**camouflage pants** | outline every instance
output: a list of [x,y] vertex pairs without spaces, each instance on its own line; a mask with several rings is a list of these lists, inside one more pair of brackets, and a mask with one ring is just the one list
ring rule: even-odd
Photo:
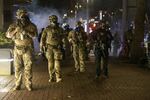
[[73,56],[75,63],[75,68],[77,72],[79,70],[82,71],[80,72],[85,71],[85,50],[86,49],[82,48],[77,47],[79,46],[73,45]]
[[25,86],[28,87],[32,86],[32,51],[31,47],[29,47],[18,49],[16,46],[14,49],[14,60],[15,74],[16,82],[16,86],[20,86],[22,82],[22,78],[24,75]]
[[61,50],[58,49],[48,48],[46,52],[46,57],[48,60],[48,68],[50,80],[53,80],[54,76],[55,73],[56,76],[56,80],[61,79],[61,70],[60,65],[61,67],[62,54]]

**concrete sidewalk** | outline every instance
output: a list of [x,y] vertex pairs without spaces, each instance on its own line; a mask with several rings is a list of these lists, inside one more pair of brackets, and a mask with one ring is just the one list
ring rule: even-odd
[[21,91],[12,91],[12,89],[14,85],[14,76],[0,76],[0,99],[3,100],[150,100],[150,70],[142,68],[140,68],[133,64],[128,64],[121,61],[115,60],[117,59],[110,60],[109,67],[109,79],[101,79],[97,81],[94,80],[95,74],[95,67],[94,60],[92,57],[90,60],[86,62],[87,67],[87,71],[84,73],[74,73],[74,65],[72,60],[63,62],[64,64],[62,68],[63,80],[61,83],[48,83],[48,72],[47,68],[46,61],[41,60],[41,59],[36,62],[36,66],[33,67],[33,86],[34,90],[32,92],[28,92],[25,88],[23,85]]

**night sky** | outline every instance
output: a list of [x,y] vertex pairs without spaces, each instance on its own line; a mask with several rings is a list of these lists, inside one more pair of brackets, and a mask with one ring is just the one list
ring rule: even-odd
[[[75,4],[75,1],[82,2],[83,1],[83,5],[86,5],[86,2],[85,1],[87,0],[38,0],[38,5],[42,6],[51,7],[58,9],[63,9],[61,8],[65,9],[70,7],[74,5],[72,4]],[[96,9],[105,9],[103,8],[108,9],[120,8],[122,5],[122,0],[93,0],[93,2],[92,6]]]
[[[77,2],[77,1],[81,3],[85,8],[86,6],[86,0],[36,0],[38,1],[38,5],[44,7],[48,7],[53,8],[59,10],[70,10],[74,8],[75,2]],[[107,10],[113,10],[122,8],[122,0],[89,0],[89,4],[91,5],[89,5],[91,12],[90,10],[91,14],[97,13],[100,9]],[[146,0],[149,2],[147,4],[148,8],[147,6],[147,11],[148,15],[150,15],[150,11],[149,13],[150,9],[149,10],[150,6],[150,0]],[[92,2],[91,3],[90,1],[94,1]]]
[[38,2],[37,2],[39,6],[45,7],[49,7],[57,9],[63,9],[61,8],[66,9],[68,8],[70,4],[70,0],[38,0]]

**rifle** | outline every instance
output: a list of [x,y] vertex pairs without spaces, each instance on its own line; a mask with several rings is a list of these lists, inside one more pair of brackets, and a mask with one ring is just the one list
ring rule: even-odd
[[100,50],[102,53],[104,57],[106,57],[104,45],[104,42],[103,44],[101,40],[99,41],[97,40],[95,44],[96,44],[95,47],[95,48]]

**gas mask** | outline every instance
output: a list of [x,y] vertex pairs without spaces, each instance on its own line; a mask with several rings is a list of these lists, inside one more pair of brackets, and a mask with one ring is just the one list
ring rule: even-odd
[[50,20],[50,25],[52,26],[56,26],[57,24],[57,22],[51,22]]
[[50,24],[51,26],[55,26],[59,23],[57,23],[58,19],[56,15],[52,15],[50,16],[49,17]]
[[17,22],[19,26],[22,25],[20,26],[25,26],[28,22],[29,20],[28,15],[26,9],[22,8],[21,8],[17,10],[16,14],[17,20],[19,22]]
[[21,26],[26,26],[29,22],[30,21],[28,17],[29,16],[22,16],[16,19],[18,20],[18,25]]

